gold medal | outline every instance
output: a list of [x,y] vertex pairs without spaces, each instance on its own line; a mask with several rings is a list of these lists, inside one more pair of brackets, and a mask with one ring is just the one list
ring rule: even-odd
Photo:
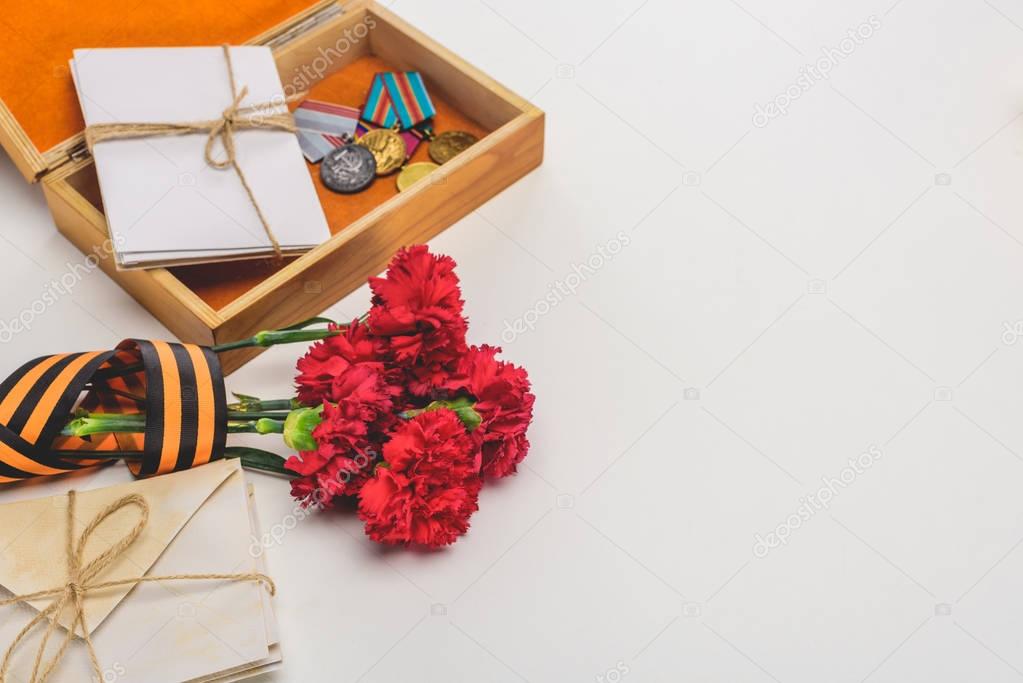
[[478,138],[468,132],[460,131],[446,131],[436,136],[430,142],[429,155],[437,164],[442,164],[448,161],[477,142]]
[[439,168],[439,165],[429,162],[421,162],[407,165],[398,176],[396,182],[398,190],[401,192]]
[[376,174],[380,176],[387,175],[397,170],[404,164],[406,157],[406,144],[399,134],[390,129],[382,128],[371,130],[357,140],[356,144],[366,148],[372,153],[376,161]]

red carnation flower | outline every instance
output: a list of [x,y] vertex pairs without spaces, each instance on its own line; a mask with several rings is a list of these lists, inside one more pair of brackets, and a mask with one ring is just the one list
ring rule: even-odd
[[400,250],[390,263],[384,278],[370,278],[370,285],[373,295],[373,304],[369,316],[370,328],[374,334],[388,338],[390,350],[396,362],[408,370],[408,385],[411,392],[420,396],[442,383],[444,377],[455,365],[458,358],[466,349],[467,322],[462,314],[464,305],[455,271],[455,261],[449,257],[432,255],[424,244]]
[[[315,406],[326,400],[334,402],[340,400],[340,394],[333,385],[353,366],[364,365],[381,372],[385,371],[386,340],[371,334],[367,325],[360,323],[356,320],[344,329],[344,333],[314,343],[303,357],[298,360],[296,382],[299,401],[305,405]],[[337,325],[330,325],[329,329],[339,329]]]
[[436,410],[424,413],[399,426],[384,447],[385,463],[378,467],[372,478],[364,484],[359,494],[359,516],[366,524],[366,532],[373,540],[391,544],[417,544],[430,547],[438,547],[452,543],[469,529],[469,518],[478,508],[478,495],[481,485],[477,450],[457,416],[451,410]]
[[530,391],[531,387],[527,372],[523,368],[496,358],[501,348],[484,345],[479,347],[473,346],[460,360],[456,371],[445,385],[449,390],[468,393],[476,400],[475,409],[482,419],[480,426],[472,432],[473,437],[480,443],[484,475],[502,477],[514,473],[528,451],[530,444],[525,434],[531,422],[535,397]]
[[355,496],[365,482],[374,464],[372,453],[357,455],[350,457],[342,455],[330,456],[331,448],[327,447],[316,451],[303,452],[301,460],[293,455],[284,465],[290,470],[305,474],[291,481],[291,493],[294,498],[302,502],[303,507],[319,505],[325,508],[331,508],[335,499],[342,496]]
[[[206,408],[227,420],[214,427],[217,433],[280,434],[293,456],[288,458],[253,447],[224,447],[220,440],[217,456],[241,458],[242,466],[292,476],[292,494],[304,506],[330,507],[341,498],[357,507],[368,536],[379,542],[437,547],[449,544],[467,532],[484,478],[512,475],[529,450],[527,436],[535,399],[525,370],[497,358],[500,348],[466,346],[467,320],[454,261],[450,257],[431,254],[427,246],[413,246],[397,252],[382,278],[370,278],[371,309],[348,325],[314,325],[320,318],[221,344],[219,350],[254,348],[317,340],[296,363],[296,396],[275,396],[267,400],[241,393],[229,404],[219,394]],[[111,401],[98,389],[85,396],[60,433],[81,439],[128,430],[151,430],[153,416],[101,411]],[[103,378],[130,383],[145,364],[123,349],[121,355],[99,370]]]
[[373,446],[397,419],[393,411],[393,400],[400,390],[387,383],[382,373],[367,365],[353,365],[332,382],[331,394],[337,397],[337,403],[324,402],[320,416],[321,422],[311,431],[317,449],[303,451],[287,460],[284,466],[301,476],[292,482],[292,495],[307,505],[317,503],[328,507],[336,496],[356,494],[368,478],[377,456]]

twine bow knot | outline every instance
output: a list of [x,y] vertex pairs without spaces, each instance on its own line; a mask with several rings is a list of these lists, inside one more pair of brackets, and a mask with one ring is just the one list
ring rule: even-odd
[[[217,169],[226,169],[236,162],[236,152],[234,144],[234,131],[239,124],[244,125],[241,115],[240,103],[248,93],[248,87],[243,87],[241,91],[237,93],[231,105],[222,112],[221,119],[213,125],[210,129],[205,148],[205,160],[208,165]],[[218,160],[214,155],[214,148],[218,138],[225,152],[225,158]]]
[[[221,118],[179,123],[109,123],[89,125],[85,130],[85,139],[90,152],[97,143],[105,140],[201,133],[208,133],[204,156],[207,164],[213,168],[221,170],[232,168],[238,177],[270,241],[277,258],[283,257],[281,247],[260,206],[251,187],[238,163],[234,136],[238,130],[251,129],[276,130],[294,133],[298,130],[290,113],[268,113],[259,110],[271,110],[280,104],[300,99],[305,93],[300,93],[284,98],[282,103],[273,102],[242,107],[241,103],[249,92],[247,87],[238,89],[236,81],[229,46],[222,46],[227,68],[231,90],[232,104],[222,112]],[[214,152],[218,139],[224,151],[223,158],[218,159]]]
[[[182,580],[208,580],[253,581],[262,583],[273,596],[277,590],[270,577],[260,573],[211,574],[183,574],[159,576],[148,576],[100,582],[93,581],[115,562],[138,538],[148,523],[150,508],[144,498],[137,494],[126,495],[102,509],[75,540],[74,533],[76,491],[68,492],[66,524],[66,553],[68,578],[63,586],[16,596],[0,601],[0,607],[52,597],[53,601],[36,615],[18,634],[7,649],[0,665],[0,683],[6,680],[12,657],[18,646],[36,626],[47,620],[49,622],[36,655],[29,683],[44,683],[65,655],[70,643],[79,630],[87,648],[93,672],[99,681],[103,681],[103,673],[97,657],[85,616],[85,598],[87,594],[107,588],[151,582]],[[90,537],[103,522],[118,511],[134,506],[141,512],[138,522],[126,535],[88,563],[83,565],[86,544]],[[63,614],[69,607],[72,611],[71,626],[57,651],[44,667],[43,663],[49,639],[55,631]]]

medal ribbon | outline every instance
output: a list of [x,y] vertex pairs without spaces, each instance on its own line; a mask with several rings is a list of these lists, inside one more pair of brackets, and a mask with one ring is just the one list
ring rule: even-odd
[[389,94],[383,83],[383,74],[375,74],[361,116],[363,120],[384,128],[391,128],[397,123],[397,117],[392,106]]
[[401,130],[407,130],[434,117],[436,110],[428,94],[420,72],[399,72],[397,73],[379,73],[374,76],[362,115],[363,120],[381,127],[392,128],[397,122]]
[[402,129],[408,129],[433,117],[437,113],[427,92],[421,76],[418,72],[405,72],[403,73],[386,73],[381,75],[394,108],[400,121]]
[[[0,485],[41,476],[57,475],[111,461],[110,455],[133,456],[126,463],[137,478],[192,468],[222,457],[226,441],[226,397],[221,367],[216,353],[207,347],[159,341],[125,340],[114,350],[44,356],[26,363],[0,384]],[[84,438],[60,435],[76,406],[88,411],[146,415],[145,433],[102,434]],[[119,376],[116,372],[128,366],[142,366],[136,372]],[[105,456],[89,459],[89,453]]]

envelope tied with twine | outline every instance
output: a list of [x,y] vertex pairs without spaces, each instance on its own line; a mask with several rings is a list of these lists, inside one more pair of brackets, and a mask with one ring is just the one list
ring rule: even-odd
[[286,105],[302,94],[285,95],[271,50],[266,46],[76,49],[70,65],[86,125],[85,139],[94,161],[118,268],[138,268],[300,254],[327,240],[331,233],[299,148],[294,121]]
[[[272,587],[259,557],[250,552],[251,538],[258,535],[243,474],[237,461],[229,460],[163,477],[0,505],[0,585],[21,603],[12,607],[12,597],[0,590],[0,654],[0,681],[81,681],[87,671],[95,676],[116,667],[119,683],[238,680],[277,661],[276,634],[266,586]],[[120,469],[101,471],[105,474],[124,472]],[[58,481],[43,482],[52,488]]]

